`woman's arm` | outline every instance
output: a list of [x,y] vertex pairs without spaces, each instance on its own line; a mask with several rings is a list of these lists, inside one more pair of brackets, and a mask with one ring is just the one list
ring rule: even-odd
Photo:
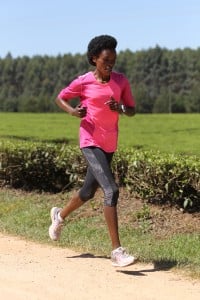
[[79,117],[80,118],[85,117],[87,112],[86,107],[81,107],[81,105],[76,106],[75,108],[71,106],[68,102],[58,97],[57,99],[56,97],[56,101],[55,101],[58,106],[63,110],[73,116]]
[[134,116],[136,112],[135,109],[135,107],[132,107],[126,106],[122,104],[121,106],[120,104],[120,108],[121,112],[122,113],[128,116]]

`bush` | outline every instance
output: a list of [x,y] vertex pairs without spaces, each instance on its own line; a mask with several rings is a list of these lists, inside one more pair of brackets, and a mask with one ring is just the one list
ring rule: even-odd
[[[157,204],[170,204],[189,209],[199,210],[200,206],[200,174],[199,176],[200,165],[199,160],[195,157],[188,157],[169,154],[169,155],[152,152],[130,151],[119,154],[124,161],[123,164],[122,175],[125,169],[127,174],[124,178],[124,184],[127,186],[131,193],[136,192],[141,198],[146,199],[150,202]],[[119,157],[117,161],[121,161]]]
[[15,188],[22,188],[26,190],[36,190],[52,192],[58,192],[62,190],[68,190],[75,186],[79,186],[86,167],[80,154],[80,150],[74,147],[64,146],[59,147],[51,144],[42,145],[34,144],[17,144],[6,143],[3,148],[0,149],[1,160],[0,165],[0,180],[3,185],[8,185]]
[[[199,174],[200,166],[200,161],[195,157],[177,156],[144,151],[127,149],[123,151],[119,151],[115,154],[112,165],[114,174],[119,186],[126,186],[130,192],[138,195],[143,199],[156,204],[165,204],[176,205],[185,209],[195,211],[200,210],[200,178]],[[86,163],[78,147],[64,145],[58,146],[51,144],[38,144],[22,143],[14,144],[6,142],[0,145],[0,184],[18,188],[22,188],[26,190],[35,190],[53,192],[58,192],[75,188],[79,188],[83,182],[86,170]]]

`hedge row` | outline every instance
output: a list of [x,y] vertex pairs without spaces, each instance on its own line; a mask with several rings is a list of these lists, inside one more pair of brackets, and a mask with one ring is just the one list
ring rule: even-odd
[[[179,155],[167,154],[163,154],[152,152],[143,152],[134,150],[117,154],[115,166],[117,169],[115,172],[120,175],[120,181],[124,183],[131,193],[137,193],[142,199],[146,199],[150,202],[157,204],[163,204],[167,203],[192,210],[196,211],[200,211],[200,160],[196,157],[188,157]],[[120,159],[122,163],[120,165]]]
[[48,192],[59,192],[62,190],[69,190],[75,186],[78,186],[83,179],[86,167],[83,159],[78,148],[66,146],[56,146],[52,144],[42,144],[34,143],[36,144],[24,143],[15,144],[9,143],[4,143],[0,148],[0,181],[1,185],[5,185],[16,188],[21,188],[27,190],[36,190]]
[[[144,199],[157,204],[163,204],[167,203],[195,211],[200,211],[200,163],[197,157],[191,157],[168,155],[152,152],[148,152],[137,150],[130,150],[117,151],[113,160],[113,171],[119,186],[125,186],[129,189],[130,193],[136,193]],[[34,190],[50,192],[58,192],[80,187],[84,179],[86,168],[86,163],[78,148],[66,145],[56,146],[53,144],[45,144],[15,143],[8,142],[0,144],[0,182],[1,186],[8,186],[16,188],[22,188],[26,190]]]

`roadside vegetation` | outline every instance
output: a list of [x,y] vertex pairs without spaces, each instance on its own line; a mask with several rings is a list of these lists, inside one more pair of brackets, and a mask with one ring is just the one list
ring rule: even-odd
[[[199,234],[200,222],[199,214],[194,214],[184,213],[180,210],[166,206],[159,207],[145,203],[141,199],[135,198],[121,188],[119,207],[120,234],[123,245],[125,245],[129,251],[137,257],[139,262],[153,262],[155,269],[162,269],[166,270],[171,269],[177,270],[185,275],[196,279],[200,279],[200,236]],[[59,242],[51,242],[48,236],[48,227],[50,224],[50,217],[49,213],[52,206],[56,205],[61,206],[68,201],[71,193],[61,193],[52,195],[47,193],[24,192],[20,190],[6,189],[0,189],[0,231],[7,234],[16,235],[26,239],[61,247],[67,247],[85,253],[90,253],[107,257],[110,255],[110,243],[103,215],[102,196],[100,192],[96,195],[94,200],[88,203],[70,216],[67,220]]]

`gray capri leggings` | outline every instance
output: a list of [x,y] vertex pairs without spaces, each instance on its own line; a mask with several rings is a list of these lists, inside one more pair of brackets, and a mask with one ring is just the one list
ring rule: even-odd
[[99,148],[95,147],[87,147],[81,149],[82,152],[88,164],[87,172],[85,180],[83,186],[79,191],[79,195],[82,201],[86,201],[94,197],[96,191],[99,186],[101,187],[104,193],[104,206],[116,206],[118,201],[119,191],[118,187],[115,182],[113,174],[110,166],[112,161],[113,153],[108,153]]

